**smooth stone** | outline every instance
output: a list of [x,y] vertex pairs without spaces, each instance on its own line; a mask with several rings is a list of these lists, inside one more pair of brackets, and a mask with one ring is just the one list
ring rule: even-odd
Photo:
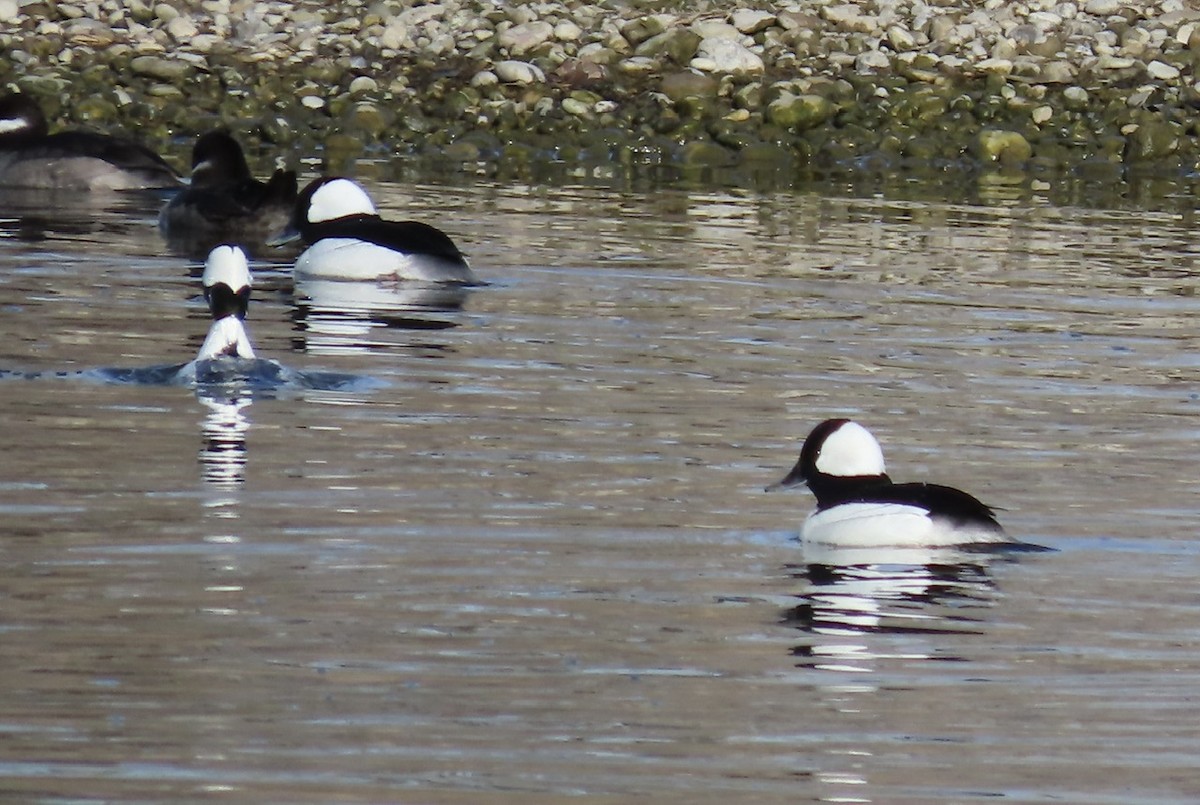
[[635,46],[650,38],[666,31],[673,19],[666,15],[651,15],[631,20],[620,27],[620,32],[629,43]]
[[[758,74],[764,72],[764,64],[762,58],[739,43],[729,39],[709,37],[700,41],[697,53],[697,60],[707,60],[706,64],[711,63],[712,67],[708,72],[725,73],[736,75],[743,74]],[[698,66],[693,61],[693,66]]]
[[878,50],[869,50],[857,55],[855,62],[855,67],[858,72],[863,73],[887,71],[891,66],[891,62],[886,53]]
[[1128,160],[1136,162],[1149,162],[1159,160],[1177,152],[1179,144],[1179,130],[1169,122],[1152,120],[1141,123],[1128,135],[1126,154]]
[[1178,68],[1164,62],[1157,60],[1153,60],[1146,65],[1146,72],[1152,77],[1159,80],[1167,81],[1176,79],[1180,76],[1181,72]]
[[1073,84],[1076,79],[1076,73],[1074,68],[1069,62],[1061,61],[1052,61],[1042,63],[1038,77],[1039,81],[1046,84]]
[[130,62],[130,69],[136,74],[164,81],[175,81],[191,74],[192,70],[191,66],[185,62],[172,60],[155,56],[146,55],[133,58]]
[[496,86],[501,82],[496,74],[489,70],[483,70],[475,75],[470,82],[471,86],[480,88]]
[[541,21],[535,21],[528,23],[514,26],[500,33],[497,39],[499,45],[513,55],[520,55],[528,52],[554,37],[554,27],[549,22]]
[[554,38],[559,41],[570,42],[579,40],[583,36],[583,31],[580,26],[569,20],[564,20],[555,25],[553,31]]
[[351,95],[363,94],[376,92],[378,89],[378,83],[372,78],[368,76],[359,76],[352,80],[348,88]]
[[982,160],[989,162],[997,162],[1008,165],[1023,163],[1032,156],[1032,147],[1025,137],[1018,132],[994,129],[985,129],[979,133],[977,140]]
[[916,45],[916,38],[906,29],[897,25],[893,25],[887,29],[887,39],[892,48],[897,51],[908,51],[913,49]]
[[185,44],[193,37],[197,35],[199,31],[197,26],[190,16],[181,15],[172,19],[166,23],[165,28],[168,34],[177,42]]
[[743,35],[734,25],[719,20],[709,19],[695,22],[690,26],[691,30],[703,39],[707,38],[741,40]]
[[1089,97],[1087,90],[1082,87],[1076,86],[1067,87],[1063,92],[1064,100],[1067,108],[1076,111],[1082,110],[1087,108]]
[[20,7],[17,0],[0,0],[0,23],[8,23],[15,22],[20,15]]
[[589,117],[592,110],[592,106],[578,99],[568,97],[562,100],[561,104],[563,111],[577,117]]
[[1122,0],[1088,0],[1083,9],[1087,14],[1106,17],[1118,13],[1124,5]]
[[641,43],[635,50],[635,55],[653,57],[664,56],[679,64],[686,64],[694,57],[701,41],[700,37],[692,31],[681,28],[676,28],[650,38]]
[[1043,105],[1035,108],[1031,113],[1031,117],[1034,122],[1039,125],[1046,123],[1053,117],[1053,108],[1047,105]]
[[494,64],[493,71],[502,82],[525,85],[545,81],[545,76],[542,70],[535,65],[527,62],[515,60],[504,60]]
[[1008,59],[998,58],[989,58],[981,61],[976,64],[976,69],[986,72],[1002,75],[1007,75],[1012,72],[1014,65],[1012,61]]
[[766,117],[772,123],[782,128],[798,131],[804,131],[820,126],[832,117],[835,110],[833,103],[824,97],[813,94],[795,95],[789,92],[785,92],[767,105]]
[[648,76],[658,71],[659,65],[655,59],[647,57],[635,56],[623,60],[616,65],[616,69],[621,73],[627,76]]
[[776,22],[775,15],[765,11],[754,9],[737,9],[731,13],[730,22],[742,34],[753,35],[773,26]]
[[719,85],[716,79],[708,75],[695,72],[688,70],[663,76],[660,87],[660,91],[675,103],[689,97],[696,97],[709,98],[716,97]]

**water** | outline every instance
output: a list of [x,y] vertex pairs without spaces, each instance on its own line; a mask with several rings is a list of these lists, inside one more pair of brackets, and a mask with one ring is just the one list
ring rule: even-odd
[[[249,329],[257,351],[291,371],[365,380],[362,384],[291,384],[250,394],[137,381],[139,370],[189,361],[207,329],[196,263],[167,254],[155,231],[156,198],[61,211],[68,223],[50,226],[13,201],[0,219],[1,517],[0,793],[10,801],[557,802],[582,797],[607,802],[1192,802],[1200,798],[1200,601],[1195,592],[1195,447],[1200,430],[1194,327],[1197,253],[1186,199],[1087,207],[1012,188],[944,188],[933,201],[903,185],[878,191],[833,184],[797,191],[644,187],[581,179],[548,184],[460,177],[448,183],[370,182],[389,216],[432,218],[456,239],[488,286],[451,296],[355,286],[292,288],[287,253],[257,262]],[[809,428],[834,415],[856,416],[881,438],[893,477],[956,483],[997,506],[1008,531],[1057,551],[1001,557],[957,553],[806,554],[794,538],[812,501],[804,492],[762,492],[789,469]]]

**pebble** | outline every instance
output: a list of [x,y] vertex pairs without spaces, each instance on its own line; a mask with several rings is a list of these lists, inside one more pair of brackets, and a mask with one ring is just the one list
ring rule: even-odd
[[516,60],[504,60],[495,64],[493,70],[498,79],[503,82],[524,85],[535,83],[543,83],[545,79],[545,74],[540,68],[528,62]]
[[1159,60],[1153,60],[1146,65],[1146,70],[1149,75],[1156,79],[1165,81],[1178,79],[1182,72],[1177,68]]
[[[1149,159],[1199,151],[1185,104],[1200,94],[1194,55],[1200,51],[1200,15],[1184,0],[798,0],[753,6],[724,0],[693,6],[580,0],[498,5],[442,0],[415,5],[388,0],[336,0],[318,4],[239,0],[0,0],[0,83],[63,97],[128,94],[113,113],[126,124],[147,97],[180,100],[169,113],[209,119],[234,107],[240,117],[276,113],[271,104],[296,97],[296,85],[318,90],[299,99],[308,109],[332,106],[341,121],[348,105],[369,96],[390,114],[428,132],[476,119],[463,109],[503,110],[503,125],[512,130],[539,129],[562,115],[589,120],[639,138],[642,132],[672,133],[688,117],[688,138],[709,136],[735,151],[776,125],[792,133],[799,154],[896,125],[897,137],[962,137],[962,147],[1005,164],[1024,161],[1025,149],[1043,146],[1006,135],[1063,119],[1055,110],[1069,109],[1083,137],[1127,137],[1124,153]],[[945,112],[952,107],[967,128],[954,134]],[[193,122],[164,121],[171,131],[191,131]],[[1163,117],[1160,126],[1146,123],[1147,109]],[[838,124],[800,140],[829,122],[836,111]],[[905,116],[930,130],[909,131]],[[464,74],[443,65],[476,65]],[[119,88],[110,76],[116,70],[125,75]],[[548,119],[528,123],[535,109]],[[455,128],[444,139],[464,136]]]
[[765,68],[762,58],[734,40],[711,36],[700,41],[696,57],[692,62],[692,66],[705,72],[724,73],[735,75],[752,73],[757,74],[762,73]]

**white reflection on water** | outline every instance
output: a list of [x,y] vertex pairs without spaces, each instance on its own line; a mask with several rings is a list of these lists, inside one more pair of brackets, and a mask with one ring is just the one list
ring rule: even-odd
[[937,641],[906,640],[897,643],[878,636],[936,636],[984,633],[987,612],[994,604],[995,585],[987,565],[999,557],[950,547],[860,548],[844,549],[831,546],[805,545],[805,564],[791,568],[790,573],[802,586],[793,596],[800,602],[785,609],[782,621],[805,634],[805,640],[791,648],[799,667],[867,673],[877,670],[877,660],[962,660]]
[[450,314],[462,311],[470,291],[462,286],[442,286],[395,282],[364,282],[305,278],[295,279],[295,306],[294,317],[297,334],[297,347],[309,353],[326,355],[386,348],[393,343],[380,335],[388,329],[409,330],[439,330],[457,327],[458,323]]
[[199,455],[204,480],[216,488],[235,488],[244,483],[247,458],[246,434],[250,427],[250,422],[243,412],[253,401],[252,395],[244,389],[225,396],[199,390],[196,396],[209,411],[201,424],[203,442]]

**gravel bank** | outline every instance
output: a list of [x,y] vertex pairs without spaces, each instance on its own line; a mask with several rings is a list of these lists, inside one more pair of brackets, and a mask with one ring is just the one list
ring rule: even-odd
[[538,160],[810,165],[987,163],[1054,171],[1086,164],[1114,169],[1195,170],[1200,162],[1195,109],[1200,102],[1200,13],[1180,0],[1052,2],[878,0],[850,3],[803,0],[770,4],[552,1],[503,5],[455,0],[418,5],[396,2],[243,2],[236,0],[99,2],[0,0],[0,82],[38,95],[52,119],[132,131],[181,161],[193,136],[221,122],[280,147],[374,153],[426,154],[460,162]]

